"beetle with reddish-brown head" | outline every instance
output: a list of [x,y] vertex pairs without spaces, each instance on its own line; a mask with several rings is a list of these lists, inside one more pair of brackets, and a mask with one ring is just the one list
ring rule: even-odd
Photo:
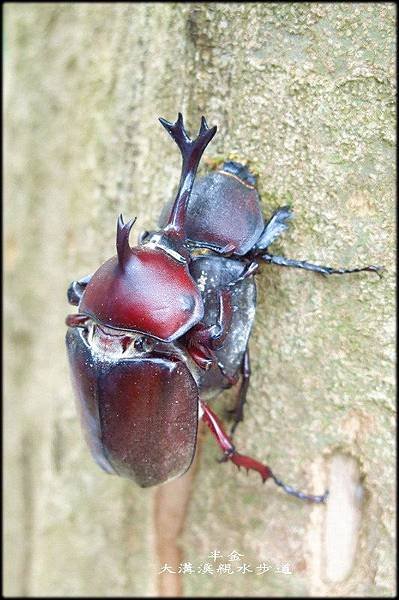
[[[381,270],[374,266],[352,269],[335,269],[270,254],[267,249],[285,229],[292,214],[288,206],[278,208],[265,224],[261,213],[255,178],[244,165],[231,161],[225,162],[221,168],[196,181],[195,177],[202,154],[216,132],[216,127],[209,128],[203,116],[197,138],[193,140],[187,135],[180,112],[176,123],[159,120],[179,147],[182,157],[182,171],[176,198],[162,210],[158,229],[141,234],[139,246],[131,248],[128,237],[135,221],[125,223],[121,214],[117,221],[116,254],[102,265],[94,274],[73,282],[67,291],[70,304],[78,306],[78,313],[67,316],[68,333],[66,338],[72,377],[83,427],[88,444],[97,463],[108,472],[132,479],[144,487],[160,484],[182,474],[189,468],[195,452],[198,419],[204,419],[224,453],[224,458],[239,466],[258,471],[265,482],[270,477],[288,493],[313,502],[323,502],[328,494],[316,496],[302,493],[281,482],[266,465],[237,452],[232,442],[233,432],[242,418],[250,374],[248,342],[256,307],[255,275],[261,261],[284,266],[301,268],[326,275]],[[206,403],[225,388],[238,384],[238,393],[230,436],[225,432],[219,419]]]

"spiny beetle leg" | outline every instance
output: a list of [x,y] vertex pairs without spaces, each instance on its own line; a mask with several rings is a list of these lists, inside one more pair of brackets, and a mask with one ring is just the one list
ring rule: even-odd
[[209,408],[205,402],[199,401],[203,410],[203,417],[211,432],[214,436],[218,444],[224,453],[224,460],[231,460],[238,468],[243,467],[248,470],[256,470],[260,475],[263,482],[270,478],[287,493],[300,499],[315,503],[324,503],[328,495],[328,490],[322,495],[314,495],[306,494],[291,487],[285,484],[280,479],[276,478],[269,467],[250,457],[237,452],[229,437],[224,430],[222,425],[216,414]]
[[238,283],[248,278],[253,275],[257,270],[259,267],[259,263],[256,261],[252,261],[246,266],[245,266],[241,274],[234,280],[228,284],[229,287],[233,287]]
[[266,262],[280,266],[298,268],[320,273],[326,276],[334,274],[344,274],[367,271],[376,273],[380,278],[382,277],[380,272],[383,271],[383,267],[371,265],[364,267],[348,269],[337,269],[326,266],[318,265],[305,261],[295,260],[283,257],[284,256],[277,256],[266,253],[260,253],[258,256]]
[[197,323],[187,335],[187,350],[195,362],[202,368],[206,370],[213,364],[218,363],[214,351],[222,346],[229,331],[231,324],[233,311],[231,299],[232,294],[231,290],[222,289],[219,293],[219,313],[217,323],[208,327],[203,323]]
[[250,363],[249,349],[247,345],[243,358],[241,365],[241,379],[237,400],[233,409],[229,413],[234,415],[234,421],[232,426],[230,430],[230,436],[234,436],[233,435],[239,423],[243,420],[244,416],[244,404],[245,406],[251,372]]
[[314,503],[325,503],[329,495],[329,491],[327,490],[321,495],[308,495],[285,484],[280,480],[272,474],[272,477],[275,483],[279,486],[287,493],[294,496],[304,500],[308,500]]
[[217,330],[211,338],[210,343],[212,345],[212,349],[219,349],[223,344],[230,329],[233,315],[232,296],[231,290],[223,289],[219,293],[219,313],[217,325]]
[[264,250],[286,230],[288,226],[287,222],[293,217],[292,209],[288,206],[284,206],[276,209],[269,220],[266,224],[262,233],[254,248],[256,252]]

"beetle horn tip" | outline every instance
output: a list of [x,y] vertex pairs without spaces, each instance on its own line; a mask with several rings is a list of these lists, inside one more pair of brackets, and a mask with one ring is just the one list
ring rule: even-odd
[[165,119],[161,117],[158,117],[159,122],[166,128],[172,124]]
[[131,249],[129,243],[129,235],[132,228],[137,218],[137,217],[130,220],[126,223],[124,222],[122,213],[118,216],[117,227],[116,245],[119,265],[123,268],[127,260],[131,253]]

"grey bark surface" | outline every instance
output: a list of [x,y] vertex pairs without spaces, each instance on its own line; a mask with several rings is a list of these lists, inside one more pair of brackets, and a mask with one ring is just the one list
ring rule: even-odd
[[[133,596],[158,594],[161,565],[154,551],[154,491],[102,473],[92,461],[85,446],[74,405],[64,346],[67,284],[91,272],[114,253],[116,215],[138,216],[136,231],[153,227],[163,204],[174,194],[181,166],[177,151],[157,121],[159,115],[172,121],[180,110],[194,133],[202,113],[219,131],[206,153],[208,164],[225,158],[247,162],[257,174],[265,217],[279,205],[292,204],[296,218],[274,253],[334,266],[385,265],[384,279],[369,274],[324,278],[315,274],[265,265],[257,276],[259,307],[251,340],[252,374],[245,420],[237,430],[236,446],[268,464],[288,483],[317,494],[331,485],[332,507],[310,506],[285,495],[269,481],[262,487],[259,477],[216,462],[218,448],[206,433],[180,545],[184,561],[193,563],[196,573],[181,575],[184,596],[390,596],[394,594],[394,366],[395,258],[394,254],[395,134],[395,5],[391,3],[239,3],[8,4],[5,8],[5,360],[5,594],[9,596]],[[244,555],[238,565],[249,564],[252,572],[229,574],[197,572],[214,549],[223,554],[220,563],[234,550]],[[216,404],[222,414],[234,397],[228,392]],[[263,561],[274,566],[265,574],[256,569]],[[292,574],[277,571],[288,563]]]

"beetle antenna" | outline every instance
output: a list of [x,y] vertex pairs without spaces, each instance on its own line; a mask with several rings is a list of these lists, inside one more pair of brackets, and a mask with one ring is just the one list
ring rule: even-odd
[[182,157],[182,171],[177,194],[166,228],[167,231],[173,232],[175,236],[180,238],[185,237],[184,225],[186,217],[187,207],[197,170],[200,160],[205,149],[215,134],[217,129],[216,126],[209,128],[204,116],[201,117],[201,123],[197,138],[193,140],[190,139],[184,126],[182,113],[178,112],[178,117],[175,123],[169,122],[162,118],[158,118],[160,122],[174,140],[180,149]]
[[131,249],[129,243],[129,238],[130,232],[137,218],[132,219],[125,224],[123,218],[122,214],[120,214],[117,223],[116,247],[119,265],[123,270],[126,263],[128,259],[131,255]]

